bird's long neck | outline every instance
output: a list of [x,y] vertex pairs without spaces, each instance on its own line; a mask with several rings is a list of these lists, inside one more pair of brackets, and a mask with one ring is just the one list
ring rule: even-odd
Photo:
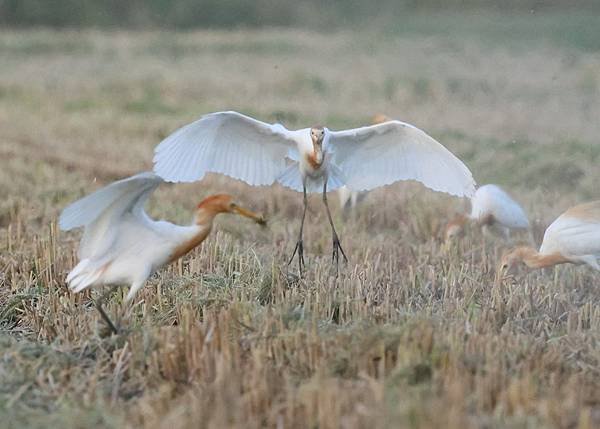
[[469,220],[470,220],[468,216],[464,214],[459,214],[451,220],[448,224],[449,227],[454,225],[460,227],[464,227]]
[[221,210],[211,207],[213,206],[204,207],[200,208],[196,211],[195,219],[194,220],[194,224],[200,226],[206,226],[210,230],[212,226],[214,219],[218,214],[222,212]]
[[321,144],[317,144],[313,142],[313,149],[312,153],[308,154],[307,158],[312,168],[316,170],[317,169],[322,165],[324,156]]
[[200,208],[196,213],[193,225],[194,229],[194,233],[179,244],[174,250],[169,259],[169,263],[174,261],[182,257],[199,245],[205,240],[210,233],[212,229],[214,218],[219,213],[209,208],[208,209]]
[[520,246],[515,249],[515,252],[529,268],[543,268],[569,262],[569,260],[559,253],[554,253],[545,255],[540,253],[532,247],[528,246]]

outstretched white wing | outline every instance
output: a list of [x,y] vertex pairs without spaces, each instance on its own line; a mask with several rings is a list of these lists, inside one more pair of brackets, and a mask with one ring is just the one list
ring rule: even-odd
[[246,182],[252,185],[272,185],[286,168],[286,159],[290,151],[298,151],[289,131],[279,124],[271,125],[254,119],[236,112],[218,112],[203,116],[198,120],[179,129],[162,141],[155,149],[154,164],[154,171],[165,180],[175,182],[189,182],[202,179],[207,172],[221,173]]
[[117,224],[126,216],[131,215],[142,221],[147,218],[143,208],[148,198],[159,185],[164,181],[152,172],[144,172],[113,183],[73,203],[63,210],[60,216],[59,225],[61,229],[68,230],[82,226],[86,228],[79,249],[79,259],[99,256],[105,252],[115,240],[115,235],[118,231]]
[[434,190],[458,196],[471,196],[475,190],[475,183],[469,169],[455,156],[438,142],[421,130],[411,125],[397,121],[390,121],[381,124],[343,131],[329,132],[328,150],[331,154],[331,162],[343,172],[346,184],[351,189],[356,191],[369,190],[401,180],[415,180]]

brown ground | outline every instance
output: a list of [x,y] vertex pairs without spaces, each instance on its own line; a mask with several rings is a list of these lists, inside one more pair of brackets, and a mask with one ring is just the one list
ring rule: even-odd
[[[324,35],[286,29],[254,32],[141,33],[102,33],[0,32],[0,241],[0,351],[0,426],[19,427],[356,427],[592,427],[600,425],[600,317],[598,276],[585,267],[561,267],[496,281],[495,267],[505,244],[471,230],[462,242],[447,247],[440,242],[440,228],[464,203],[413,184],[398,184],[370,193],[358,210],[346,219],[334,208],[345,248],[352,260],[336,282],[329,272],[330,236],[319,198],[312,198],[306,233],[308,271],[306,279],[292,284],[285,279],[285,260],[293,248],[301,196],[279,188],[252,188],[218,176],[197,184],[162,187],[149,207],[154,215],[185,223],[198,200],[215,191],[230,191],[271,219],[266,230],[227,216],[219,219],[216,233],[188,257],[151,278],[121,322],[131,333],[113,338],[102,337],[103,325],[90,300],[97,292],[72,295],[63,280],[75,261],[78,233],[58,233],[55,222],[59,211],[69,202],[117,178],[151,167],[152,149],[168,132],[206,112],[231,108],[293,128],[321,122],[333,129],[361,125],[378,112],[421,126],[467,162],[479,183],[495,182],[507,188],[530,213],[537,242],[551,219],[574,203],[598,198],[600,113],[600,54],[576,46],[540,40],[492,40],[466,31],[455,36],[340,32]],[[122,311],[120,292],[107,305],[111,315]]]

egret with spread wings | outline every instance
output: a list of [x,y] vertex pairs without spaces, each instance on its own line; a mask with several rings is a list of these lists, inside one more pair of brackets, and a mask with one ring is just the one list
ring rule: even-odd
[[406,123],[394,121],[342,131],[334,131],[318,126],[292,131],[279,124],[268,124],[235,112],[218,112],[203,116],[198,120],[179,129],[162,141],[155,150],[154,171],[165,180],[175,182],[200,180],[209,172],[220,173],[246,182],[253,186],[270,185],[276,182],[304,194],[304,205],[298,239],[290,261],[297,253],[301,273],[304,265],[303,246],[303,229],[307,205],[307,192],[321,192],[332,232],[333,249],[331,257],[338,267],[339,253],[347,260],[334,225],[327,201],[327,191],[336,189],[344,185],[355,191],[369,190],[401,180],[415,180],[434,190],[458,196],[470,196],[474,192],[475,184],[469,169],[447,149],[420,129]]
[[[79,262],[68,275],[67,282],[72,292],[79,292],[89,287],[105,285],[130,285],[126,300],[130,300],[156,270],[165,265],[178,259],[203,242],[211,231],[214,217],[221,213],[236,213],[250,218],[259,223],[265,223],[263,218],[237,205],[230,195],[220,194],[206,198],[198,205],[192,225],[182,226],[165,221],[154,221],[143,209],[149,197],[164,180],[149,171],[113,183],[73,203],[63,210],[58,223],[62,230],[70,230],[79,227],[85,227],[78,252]],[[95,303],[99,311],[113,332],[118,330],[101,307],[104,296]]]

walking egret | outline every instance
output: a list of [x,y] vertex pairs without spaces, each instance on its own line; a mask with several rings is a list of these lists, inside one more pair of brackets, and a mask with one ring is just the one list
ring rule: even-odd
[[[150,196],[164,180],[151,172],[144,172],[113,183],[73,203],[63,210],[59,220],[59,227],[65,231],[84,226],[84,232],[78,252],[79,262],[68,275],[66,280],[72,292],[79,292],[91,286],[110,285],[130,285],[126,300],[130,300],[156,270],[165,265],[178,259],[203,242],[212,229],[214,217],[221,213],[235,213],[250,218],[259,223],[266,223],[262,217],[236,204],[232,196],[223,194],[210,196],[198,204],[192,225],[182,226],[165,221],[155,221],[145,212],[144,206]],[[118,331],[101,306],[104,296],[96,302],[97,308],[114,333]]]

